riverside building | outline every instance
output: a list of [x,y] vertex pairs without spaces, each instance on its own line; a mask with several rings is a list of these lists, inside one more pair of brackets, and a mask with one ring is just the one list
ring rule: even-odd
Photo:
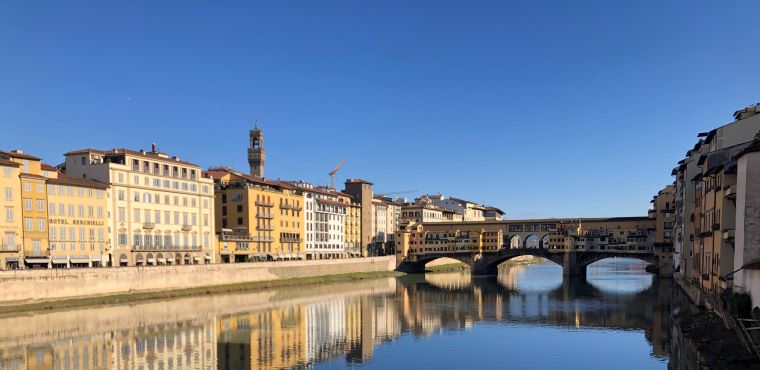
[[2,189],[2,198],[0,198],[0,204],[3,213],[0,219],[0,269],[19,268],[23,263],[22,258],[22,244],[23,236],[21,212],[21,186],[20,182],[21,164],[5,158],[0,158],[0,189]]
[[349,209],[351,207],[350,196],[328,188],[316,187],[304,182],[291,182],[304,193],[304,215],[305,247],[306,259],[331,259],[347,257],[349,248],[347,241],[347,221]]
[[303,212],[304,198],[302,189],[285,182],[260,178],[222,167],[210,168],[207,173],[214,179],[215,208],[217,231],[219,239],[218,252],[221,262],[229,263],[262,260],[292,260],[305,259],[305,247],[303,239],[305,225]]
[[107,211],[109,215],[110,241],[112,248],[111,264],[115,266],[134,266],[214,263],[214,237],[213,180],[203,175],[199,166],[159,151],[154,144],[151,151],[122,149],[103,150],[89,149],[78,150],[66,153],[63,169],[68,176],[81,179],[91,179],[109,185]]

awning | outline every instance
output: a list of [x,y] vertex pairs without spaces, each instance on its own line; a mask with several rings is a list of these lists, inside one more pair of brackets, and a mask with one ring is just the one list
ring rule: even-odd
[[26,261],[27,263],[31,263],[35,264],[38,263],[42,263],[46,264],[49,263],[49,259],[45,258],[27,258]]
[[86,257],[78,256],[72,256],[71,258],[71,262],[74,263],[89,263],[90,261],[90,257],[84,256]]
[[209,256],[204,256],[206,260],[210,260],[212,258]]
[[64,264],[68,262],[68,258],[64,256],[65,257],[52,257],[52,263],[59,264]]
[[197,256],[194,256],[193,259],[197,261],[201,259]]
[[163,258],[159,258],[156,260],[160,263],[166,263],[166,260]]
[[128,263],[128,259],[126,258],[120,258],[120,262],[123,263]]
[[154,263],[155,262],[154,258],[149,258],[147,261],[150,263]]

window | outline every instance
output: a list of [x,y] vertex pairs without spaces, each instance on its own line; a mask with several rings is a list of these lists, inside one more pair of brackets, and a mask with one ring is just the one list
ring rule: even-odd
[[13,207],[5,207],[5,220],[9,222],[11,222],[14,220],[14,216]]
[[12,172],[10,167],[4,167],[4,177],[11,177]]
[[45,204],[43,200],[37,200],[37,210],[40,212],[44,212],[45,210]]
[[13,189],[11,188],[5,188],[4,191],[5,196],[5,200],[13,200]]
[[46,231],[46,223],[45,219],[38,219],[38,230],[42,232]]
[[126,222],[126,218],[125,216],[126,210],[124,207],[120,207],[119,209],[118,207],[118,221],[124,223],[122,222]]
[[118,244],[122,246],[123,246],[127,245],[127,234],[123,234],[123,233],[118,235]]
[[31,192],[32,190],[31,184],[29,183],[24,183],[24,192]]
[[33,230],[33,219],[28,217],[26,217],[25,219],[24,217],[25,231],[32,232]]
[[28,211],[32,211],[33,209],[33,204],[32,199],[26,198],[23,200],[24,204],[24,210]]

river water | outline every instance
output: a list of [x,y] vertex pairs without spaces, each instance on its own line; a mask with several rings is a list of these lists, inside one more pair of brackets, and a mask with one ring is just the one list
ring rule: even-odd
[[498,278],[472,278],[465,272],[441,273],[277,289],[248,293],[212,295],[116,306],[25,314],[0,318],[0,369],[45,369],[66,370],[111,369],[165,370],[174,369],[267,369],[296,368],[333,369],[355,368],[374,369],[639,369],[693,368],[688,359],[699,357],[688,348],[670,349],[671,336],[679,334],[672,325],[673,293],[670,280],[654,278],[644,271],[644,263],[623,259],[609,259],[590,266],[586,279],[563,279],[561,267],[547,262],[503,267]]

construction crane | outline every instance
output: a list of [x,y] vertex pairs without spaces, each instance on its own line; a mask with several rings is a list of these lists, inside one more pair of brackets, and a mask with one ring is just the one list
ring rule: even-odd
[[338,170],[344,165],[347,160],[347,158],[345,158],[339,163],[328,173],[330,177],[330,188],[335,190],[334,183],[335,176]]

